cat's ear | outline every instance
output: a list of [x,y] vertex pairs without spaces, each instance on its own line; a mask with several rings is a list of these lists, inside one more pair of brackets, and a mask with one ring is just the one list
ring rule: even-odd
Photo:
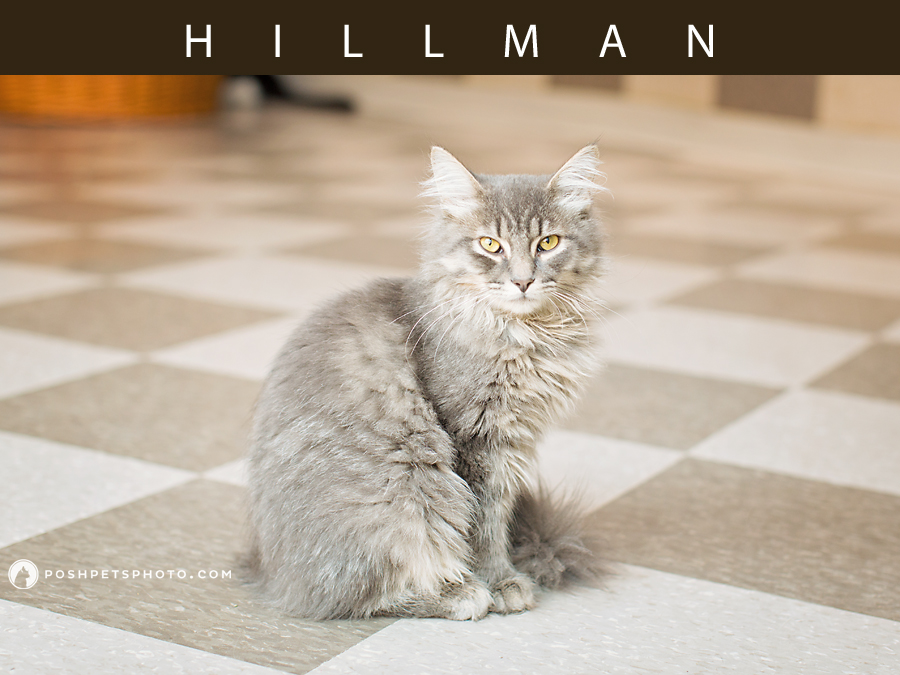
[[438,200],[442,209],[450,216],[456,218],[462,218],[476,210],[481,202],[481,187],[474,175],[467,169],[448,151],[435,145],[431,152],[431,176],[424,184],[424,196]]
[[558,204],[567,209],[580,212],[590,209],[595,194],[606,189],[600,183],[605,177],[600,168],[599,150],[595,144],[590,144],[579,151],[552,177],[547,186],[548,190],[554,195]]

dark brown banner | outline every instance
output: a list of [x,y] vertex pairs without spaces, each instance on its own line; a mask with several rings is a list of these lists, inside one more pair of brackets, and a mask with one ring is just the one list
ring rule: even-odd
[[544,3],[538,12],[512,2],[499,7],[469,2],[441,3],[440,7],[411,9],[371,2],[356,8],[346,3],[244,2],[240,9],[213,2],[160,2],[137,4],[107,1],[49,6],[39,3],[15,3],[4,8],[0,26],[0,73],[211,73],[434,74],[475,73],[497,74],[716,73],[755,74],[838,73],[896,73],[899,67],[891,21],[875,12],[872,3],[858,2],[842,14],[823,8],[796,10],[785,3],[670,3],[661,8],[648,3]]

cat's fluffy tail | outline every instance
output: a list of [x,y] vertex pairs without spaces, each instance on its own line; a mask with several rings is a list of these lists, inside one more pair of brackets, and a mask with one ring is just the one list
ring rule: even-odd
[[599,541],[589,536],[585,527],[586,510],[576,497],[556,498],[542,485],[533,490],[523,493],[516,504],[511,535],[511,559],[516,568],[529,576],[541,586],[552,589],[561,587],[570,582],[596,583],[605,571],[597,554]]

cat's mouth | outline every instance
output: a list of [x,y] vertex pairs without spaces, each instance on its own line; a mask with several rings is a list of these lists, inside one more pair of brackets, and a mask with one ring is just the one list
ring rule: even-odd
[[517,316],[526,316],[536,313],[543,308],[546,302],[545,294],[538,290],[532,291],[529,289],[528,293],[505,294],[499,299],[502,308],[506,311]]

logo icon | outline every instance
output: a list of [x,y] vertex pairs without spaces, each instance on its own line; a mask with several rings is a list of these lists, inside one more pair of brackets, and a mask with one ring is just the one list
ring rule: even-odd
[[8,577],[10,582],[14,587],[24,590],[29,589],[35,585],[39,577],[39,572],[37,566],[29,560],[25,559],[20,559],[13,563],[8,570]]

